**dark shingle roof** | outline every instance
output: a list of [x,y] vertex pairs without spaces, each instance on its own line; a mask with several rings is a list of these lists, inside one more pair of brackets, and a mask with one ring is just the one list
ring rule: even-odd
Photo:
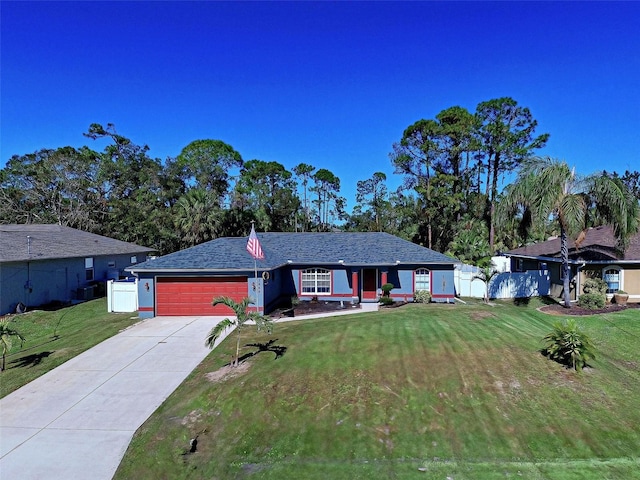
[[[608,226],[603,226],[587,229],[585,238],[579,244],[577,248],[573,240],[569,240],[569,254],[572,259],[582,259],[587,261],[608,260],[640,261],[640,232],[635,235],[631,238],[628,246],[623,255],[615,249],[616,241],[612,227]],[[540,257],[560,257],[560,239],[556,238],[547,241],[525,246],[505,253],[509,256]]]
[[82,231],[65,226],[44,224],[30,224],[26,225],[0,225],[0,262],[86,257],[108,255],[147,253],[154,250],[145,247]]
[[[265,260],[257,260],[257,266],[262,269],[272,269],[290,263],[297,265],[339,265],[341,260],[344,265],[372,266],[377,265],[394,265],[398,262],[408,264],[450,264],[459,263],[457,260],[386,233],[375,232],[371,233],[257,233],[265,255]],[[254,260],[246,250],[247,237],[238,238],[221,238],[136,265],[132,270],[139,271],[218,270],[250,270],[254,268]]]

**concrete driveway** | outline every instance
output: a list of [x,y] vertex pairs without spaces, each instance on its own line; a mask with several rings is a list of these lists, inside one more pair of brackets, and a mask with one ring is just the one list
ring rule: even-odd
[[222,317],[156,317],[139,323],[85,352],[0,400],[0,478],[19,478],[23,480],[60,479],[79,479],[106,480],[112,478],[136,430],[161,404],[205,357],[211,351],[203,345],[206,334]]

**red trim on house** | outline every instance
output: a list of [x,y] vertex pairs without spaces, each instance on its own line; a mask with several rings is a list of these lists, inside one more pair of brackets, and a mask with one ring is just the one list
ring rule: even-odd
[[355,269],[352,273],[352,297],[359,297],[359,282],[358,273]]
[[432,294],[432,298],[455,298],[455,295],[453,294]]
[[152,312],[154,311],[154,307],[140,307],[139,306],[138,311],[149,312],[149,311]]
[[386,271],[382,271],[381,274],[381,285],[383,285],[387,283],[388,277],[388,272]]

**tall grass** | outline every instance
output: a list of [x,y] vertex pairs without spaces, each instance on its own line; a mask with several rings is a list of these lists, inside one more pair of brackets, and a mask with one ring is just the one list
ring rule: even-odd
[[[537,312],[533,306],[462,306],[414,305],[368,314],[277,324],[271,337],[256,335],[246,343],[273,343],[287,348],[285,355],[276,359],[273,353],[263,350],[249,359],[249,370],[218,382],[209,381],[206,374],[222,367],[233,355],[234,343],[226,340],[193,373],[138,432],[115,478],[447,478],[489,479],[522,476],[526,478],[639,478],[640,426],[640,371],[637,358],[640,333],[638,310],[581,318],[577,322],[593,339],[598,353],[592,368],[576,373],[540,355],[542,340],[556,318]],[[187,453],[190,439],[198,437],[197,452]],[[245,347],[244,354],[258,352],[256,347]]]

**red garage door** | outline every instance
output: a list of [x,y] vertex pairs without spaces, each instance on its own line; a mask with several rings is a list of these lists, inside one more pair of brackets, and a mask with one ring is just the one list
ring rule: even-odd
[[219,296],[228,296],[236,301],[240,301],[247,296],[247,277],[196,277],[186,277],[182,278],[168,277],[158,277],[156,283],[156,316],[211,315],[233,315],[232,310],[224,305],[212,306],[212,300]]

